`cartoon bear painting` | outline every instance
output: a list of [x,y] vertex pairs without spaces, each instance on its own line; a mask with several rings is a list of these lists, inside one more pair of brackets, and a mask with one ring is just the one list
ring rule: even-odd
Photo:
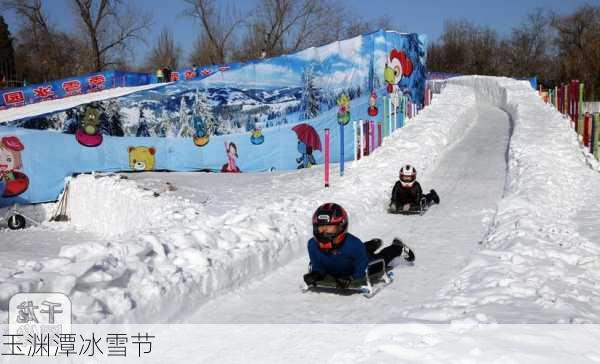
[[4,197],[13,197],[21,194],[29,187],[29,179],[23,172],[19,171],[23,167],[21,153],[24,149],[24,146],[17,136],[7,136],[0,139],[0,194]]
[[149,171],[154,170],[155,162],[155,157],[156,149],[153,147],[143,147],[145,146],[135,147],[131,146],[128,148],[129,156],[129,162],[130,168],[136,171]]

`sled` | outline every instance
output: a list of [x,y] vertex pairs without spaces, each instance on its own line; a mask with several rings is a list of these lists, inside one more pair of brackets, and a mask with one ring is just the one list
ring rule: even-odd
[[[393,282],[394,276],[393,271],[388,270],[383,259],[379,259],[369,262],[365,271],[365,279],[360,281],[351,283],[350,287],[344,288],[337,287],[336,279],[329,275],[314,285],[309,286],[304,283],[301,288],[302,293],[310,292],[325,293],[330,293],[347,296],[356,294],[360,294],[366,298],[372,298],[384,288]],[[377,266],[381,266],[381,270],[373,274],[368,274],[369,270],[374,271]],[[310,273],[310,265],[309,270]]]
[[88,147],[95,147],[99,146],[102,142],[103,141],[103,137],[101,133],[97,133],[95,134],[89,135],[84,132],[83,128],[79,128],[76,133],[75,136],[76,136],[76,140],[82,145]]
[[412,215],[422,215],[428,210],[429,206],[426,201],[425,197],[421,197],[419,205],[416,208],[412,208],[408,210],[397,209],[393,209],[390,207],[388,207],[387,212],[391,214]]

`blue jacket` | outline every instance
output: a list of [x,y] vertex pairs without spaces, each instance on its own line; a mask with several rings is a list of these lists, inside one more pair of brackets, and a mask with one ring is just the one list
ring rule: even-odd
[[340,247],[329,252],[325,252],[320,249],[317,242],[313,237],[308,242],[308,250],[311,266],[311,270],[331,275],[337,278],[344,278],[352,276],[355,279],[361,279],[365,277],[365,270],[369,261],[368,255],[362,241],[354,235],[347,233],[344,241]]

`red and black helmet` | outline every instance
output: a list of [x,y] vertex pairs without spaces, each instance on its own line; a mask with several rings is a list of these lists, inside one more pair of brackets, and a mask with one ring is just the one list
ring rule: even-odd
[[[348,215],[344,208],[335,203],[325,203],[317,208],[312,218],[313,230],[313,235],[322,250],[330,250],[342,244],[346,236],[348,225]],[[335,233],[321,233],[317,230],[319,226],[324,226],[326,225],[333,225],[338,227]]]

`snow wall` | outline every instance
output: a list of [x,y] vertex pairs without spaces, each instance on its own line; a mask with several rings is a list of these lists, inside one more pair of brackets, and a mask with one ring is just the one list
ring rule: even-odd
[[[351,120],[367,119],[384,121],[382,96],[390,92],[407,96],[414,103],[422,106],[426,77],[426,36],[379,30],[372,33],[287,55],[250,63],[219,67],[215,72],[208,70],[202,80],[189,80],[167,84],[163,87],[44,115],[9,122],[0,128],[0,170],[2,175],[0,207],[18,203],[35,203],[55,200],[62,189],[64,178],[75,173],[145,170],[195,171],[200,170],[239,172],[285,170],[308,167],[325,159],[322,153],[324,130],[329,127],[332,137],[331,160],[336,163],[340,158],[340,132],[344,134],[344,160],[353,160],[354,138]],[[378,109],[377,116],[369,116],[368,109],[370,103]],[[376,90],[377,101],[371,99],[370,90]]]

